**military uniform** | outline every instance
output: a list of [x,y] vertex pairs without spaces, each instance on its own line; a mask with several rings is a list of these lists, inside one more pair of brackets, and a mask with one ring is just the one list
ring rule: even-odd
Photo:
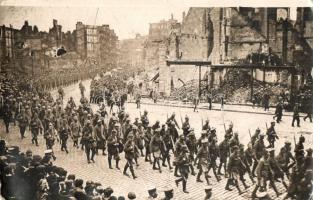
[[102,154],[105,155],[106,144],[104,132],[102,124],[102,121],[99,119],[96,126],[94,128],[95,138],[97,145],[96,152],[98,153],[99,148],[100,149],[102,150]]
[[129,166],[131,173],[133,177],[133,179],[137,178],[137,177],[134,172],[133,164],[133,160],[135,157],[135,150],[136,146],[134,141],[133,138],[134,137],[131,133],[128,137],[127,143],[126,141],[124,148],[125,156],[125,157],[127,161],[124,168],[123,174],[126,175],[127,175],[127,170]]
[[274,144],[277,138],[278,139],[280,138],[278,137],[274,128],[275,124],[275,122],[271,122],[271,124],[270,129],[269,127],[266,133],[269,144],[269,146],[267,147],[274,148]]
[[179,153],[177,163],[181,176],[181,177],[176,180],[175,181],[176,185],[178,186],[179,183],[182,182],[183,188],[183,192],[185,193],[189,193],[187,190],[187,182],[189,171],[189,167],[190,163],[189,156],[188,147],[185,145],[182,146],[182,151]]
[[274,175],[269,160],[269,156],[267,151],[259,162],[257,168],[257,177],[258,181],[252,193],[252,197],[256,197],[256,193],[260,187],[264,189],[265,189],[267,185],[267,181],[270,181],[270,184],[271,186],[274,190],[277,196],[281,195],[280,194],[278,191],[274,182]]
[[82,133],[82,138],[83,144],[85,147],[85,151],[88,163],[90,163],[90,160],[94,162],[94,156],[96,152],[95,149],[96,148],[95,141],[93,134],[93,128],[92,128],[90,120],[88,120],[87,119],[86,124],[83,128]]
[[108,158],[109,168],[113,170],[111,162],[112,158],[114,158],[116,162],[116,168],[119,169],[119,166],[118,166],[120,158],[119,153],[120,153],[122,148],[121,149],[122,144],[119,141],[116,135],[117,134],[115,130],[113,130],[110,136],[109,136],[107,140]]
[[255,176],[255,171],[257,167],[259,161],[262,157],[265,151],[264,136],[265,135],[260,135],[260,137],[255,143],[252,148],[253,148],[253,155],[254,155],[253,157],[254,161],[252,169],[252,175]]
[[224,174],[226,175],[227,158],[229,157],[230,153],[229,142],[226,136],[225,138],[219,145],[219,153],[220,161],[218,169],[218,174],[223,175],[221,172],[221,169],[223,165],[224,167]]
[[61,151],[65,150],[67,154],[68,152],[67,145],[67,141],[70,134],[70,128],[68,126],[67,122],[64,122],[63,126],[62,124],[62,128],[60,132],[61,147]]
[[185,122],[183,122],[182,127],[183,133],[185,137],[188,135],[190,128],[189,118],[186,116],[185,118]]
[[[153,169],[155,170],[159,170],[160,174],[162,172],[161,168],[160,161],[159,161],[161,157],[161,145],[165,145],[164,144],[160,135],[160,130],[155,130],[155,134],[154,135],[151,139],[150,144],[150,151],[152,154],[154,159],[153,164]],[[157,169],[156,165],[157,163],[158,167]]]
[[78,119],[76,115],[74,118],[74,121],[70,124],[71,134],[73,141],[73,146],[79,148],[78,142],[80,135],[81,130],[81,126],[79,122],[78,123]]
[[229,187],[230,184],[233,180],[239,194],[241,194],[243,193],[239,186],[239,180],[243,181],[242,173],[243,173],[242,171],[244,167],[244,165],[240,157],[239,148],[238,146],[235,146],[233,150],[234,150],[232,154],[230,156],[227,168],[228,172],[230,176],[225,187],[226,190],[231,190]]
[[25,138],[24,134],[25,134],[26,129],[29,124],[29,119],[26,115],[25,112],[22,112],[18,117],[17,115],[17,120],[19,124],[19,127],[22,140],[24,138]]
[[41,122],[38,117],[37,114],[32,118],[32,120],[30,122],[30,128],[32,135],[32,143],[35,143],[37,147],[38,145],[38,137],[37,139],[40,130],[41,132],[42,130],[42,126]]

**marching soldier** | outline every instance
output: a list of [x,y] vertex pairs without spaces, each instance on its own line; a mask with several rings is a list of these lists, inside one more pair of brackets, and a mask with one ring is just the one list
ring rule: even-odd
[[218,182],[221,180],[219,176],[218,176],[216,171],[217,167],[216,160],[218,156],[218,146],[216,144],[217,140],[215,139],[214,138],[210,144],[209,142],[209,152],[208,159],[209,157],[208,168],[208,174],[211,169],[213,170],[213,173],[215,177]]
[[262,157],[265,151],[264,136],[264,134],[260,134],[259,137],[259,138],[255,143],[253,147],[253,157],[254,161],[252,169],[252,174],[255,178],[256,177],[255,172],[256,169],[259,161]]
[[80,135],[81,130],[81,126],[78,120],[78,117],[76,116],[74,116],[74,120],[75,121],[71,122],[70,126],[71,132],[71,136],[73,140],[73,146],[78,148],[77,149],[79,148],[78,142]]
[[206,120],[204,125],[202,126],[202,130],[209,131],[210,131],[210,129],[209,120]]
[[24,134],[25,134],[26,129],[29,124],[29,119],[24,110],[25,109],[21,109],[21,113],[17,116],[17,120],[19,124],[20,133],[21,135],[21,139],[25,138]]
[[179,183],[182,182],[183,188],[183,192],[185,193],[189,193],[187,190],[186,185],[187,187],[187,182],[189,171],[190,162],[189,157],[188,147],[185,145],[182,146],[182,150],[179,154],[178,157],[178,161],[177,163],[181,176],[179,179],[175,180],[175,182],[178,188]]
[[145,110],[143,115],[141,117],[141,121],[144,128],[146,129],[149,124],[148,114],[149,113]]
[[227,129],[225,134],[228,139],[231,139],[233,135],[233,123],[230,123],[229,126],[229,128]]
[[178,158],[179,153],[182,151],[182,146],[186,145],[185,141],[185,137],[182,135],[180,135],[179,139],[175,144],[174,152],[175,158],[174,164],[175,164],[174,176],[179,176],[178,173],[178,165],[175,163],[177,163],[176,161]]
[[[287,176],[288,178],[290,175],[289,170],[295,163],[295,159],[292,154],[291,151],[291,143],[287,141],[284,146],[285,147],[282,147],[276,159],[279,165],[282,170]],[[291,159],[293,161],[290,165]]]
[[88,119],[86,122],[86,124],[83,128],[82,133],[82,137],[84,141],[85,149],[85,151],[88,163],[90,163],[90,159],[92,162],[96,162],[94,161],[95,149],[96,145],[95,144],[95,140],[93,134],[93,130],[90,119],[89,121]]
[[[155,170],[159,170],[160,174],[162,172],[160,163],[161,151],[161,145],[165,145],[164,144],[160,135],[160,129],[156,129],[154,135],[151,139],[150,144],[150,151],[152,154],[154,159],[153,162],[153,169]],[[156,165],[157,163],[158,167],[157,169]]]
[[108,154],[108,158],[109,168],[113,170],[111,162],[113,157],[114,158],[116,162],[116,168],[119,169],[120,169],[118,164],[120,160],[119,153],[121,150],[121,144],[120,144],[118,139],[116,130],[112,130],[112,132],[110,136],[108,137],[107,142]]
[[173,150],[173,145],[171,136],[169,132],[170,131],[165,131],[164,136],[163,134],[162,139],[164,143],[164,147],[162,151],[162,157],[163,155],[162,164],[163,167],[167,167],[167,165],[165,163],[166,160],[169,166],[169,169],[172,170],[172,168],[170,158],[170,150]]
[[49,123],[49,127],[47,131],[45,132],[44,137],[46,141],[46,145],[47,149],[53,149],[54,144],[56,137],[58,141],[57,134],[55,128],[54,128],[52,123]]
[[240,195],[244,192],[240,189],[239,185],[239,181],[240,179],[243,183],[242,171],[241,171],[244,166],[241,159],[240,158],[240,154],[239,147],[234,145],[233,152],[230,157],[229,160],[227,168],[228,172],[230,176],[225,187],[226,190],[231,190],[229,187],[232,179],[238,191],[239,195]]
[[98,119],[96,126],[94,127],[95,137],[97,145],[96,152],[98,155],[98,150],[101,149],[102,151],[102,155],[105,155],[105,148],[106,150],[105,145],[106,147],[105,141],[105,137],[101,119]]
[[124,175],[128,176],[127,171],[128,168],[130,168],[131,173],[133,177],[133,179],[136,179],[137,177],[134,172],[133,164],[133,160],[135,157],[135,151],[136,146],[134,140],[134,135],[129,133],[127,142],[125,144],[124,149],[126,161],[127,161],[125,165],[123,173]]
[[297,162],[297,165],[300,167],[302,165],[304,158],[305,153],[304,149],[304,145],[303,145],[305,141],[305,137],[301,135],[299,139],[299,141],[294,150],[295,154],[295,158]]
[[223,141],[219,144],[219,153],[220,161],[217,174],[220,175],[224,175],[221,172],[222,165],[224,168],[224,173],[226,177],[226,169],[227,163],[227,159],[230,155],[230,150],[228,138],[225,134],[225,137]]
[[275,122],[271,122],[271,126],[268,129],[266,133],[267,135],[267,137],[269,144],[268,148],[274,148],[274,144],[277,138],[278,140],[279,138],[276,133],[275,128]]
[[62,127],[60,133],[61,147],[61,151],[64,151],[65,150],[68,155],[67,142],[68,138],[70,134],[70,128],[68,126],[67,120],[65,119],[63,119],[63,122]]
[[182,125],[182,128],[184,136],[187,137],[188,134],[190,129],[189,117],[187,116],[185,116],[185,120]]
[[254,146],[256,140],[258,139],[261,132],[259,128],[257,128],[254,134],[253,136],[252,134],[251,141],[251,145]]
[[[188,136],[187,134],[186,144],[188,148],[190,153],[189,156],[190,154],[190,160],[192,164],[195,160],[195,156],[197,153],[197,140],[195,136],[194,129],[190,129],[189,132]],[[191,174],[193,175],[197,174],[194,171],[193,165],[191,164],[190,166],[191,170]]]
[[252,193],[252,198],[256,198],[256,193],[260,187],[264,190],[266,189],[267,185],[267,181],[270,181],[270,185],[274,190],[278,198],[278,195],[279,197],[281,193],[278,191],[274,182],[274,176],[273,171],[270,164],[269,159],[269,155],[268,151],[265,151],[262,158],[259,162],[257,168],[257,179],[258,181]]
[[209,155],[208,148],[208,143],[204,138],[201,142],[201,146],[198,151],[197,156],[197,160],[196,158],[197,162],[198,160],[197,167],[199,170],[196,181],[199,182],[204,182],[201,180],[201,176],[203,172],[208,185],[211,183],[209,183],[208,166],[208,159]]
[[38,137],[37,139],[40,130],[41,133],[42,131],[42,125],[40,120],[39,119],[37,114],[35,113],[33,116],[33,117],[30,122],[30,130],[32,134],[32,141],[33,145],[35,142],[36,146],[40,146],[38,144]]
[[275,151],[276,150],[272,149],[268,152],[270,152],[269,159],[268,159],[270,166],[273,171],[274,180],[278,181],[279,177],[281,179],[282,183],[286,189],[288,188],[286,182],[284,180],[284,173],[277,160],[275,157]]
[[144,138],[145,150],[146,148],[145,157],[145,162],[150,162],[152,164],[151,154],[150,149],[150,144],[152,136],[151,129],[152,128],[148,126],[146,131],[145,132]]

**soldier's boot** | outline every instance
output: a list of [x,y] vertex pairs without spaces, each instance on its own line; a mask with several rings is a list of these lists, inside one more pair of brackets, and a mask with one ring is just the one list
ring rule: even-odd
[[245,183],[246,182],[242,180],[243,185],[245,189],[247,189],[251,186],[249,186]]
[[136,179],[137,177],[134,172],[134,170],[131,166],[130,169],[133,179]]
[[119,165],[119,159],[116,159],[116,169],[120,170]]
[[68,154],[69,152],[67,148],[65,148],[66,153]]
[[140,149],[141,155],[141,157],[144,157],[143,149]]
[[127,171],[127,170],[129,166],[127,162],[124,167],[123,174],[124,175],[128,176]]
[[158,169],[156,167],[156,159],[154,159],[153,162],[153,170],[154,170]]
[[179,177],[178,172],[178,167],[179,166],[175,165],[174,174],[175,177]]
[[148,154],[146,152],[145,158],[145,162],[149,162],[148,158]]
[[194,168],[191,163],[189,166],[191,170],[191,175],[195,176],[196,174],[194,170]]
[[109,156],[108,158],[108,162],[110,170],[111,169],[113,169],[112,166],[112,158],[111,160]]
[[225,190],[231,191],[233,190],[229,187],[231,184],[231,180],[232,179],[228,178],[225,188]]
[[219,163],[218,171],[217,174],[219,175],[223,175],[221,172],[222,164],[224,163]]
[[156,161],[158,166],[159,172],[162,173],[162,171],[159,159],[156,160],[158,161]]
[[182,181],[183,191],[185,193],[189,193],[186,188],[187,181],[185,180]]
[[201,177],[202,173],[200,170],[197,175],[197,177],[196,181],[199,182],[203,182],[200,177]]
[[35,142],[36,146],[39,146],[38,141],[38,139],[35,139]]
[[134,158],[137,168],[139,166],[138,161],[138,159],[136,158]]
[[217,170],[213,168],[213,173],[217,181],[219,182],[221,179],[217,174],[216,171]]
[[174,169],[173,168],[171,165],[170,158],[168,156],[167,159],[168,165],[170,170]]
[[166,157],[163,157],[162,160],[162,165],[163,167],[167,167],[167,165],[165,163]]
[[237,189],[240,196],[243,192],[244,193],[240,188],[237,180],[236,179],[235,186]]
[[281,194],[278,190],[275,184],[274,183],[273,181],[272,183],[270,183],[275,192],[278,198],[280,196]]
[[255,161],[254,161],[252,169],[252,176],[255,177],[256,177],[255,173],[256,167],[257,169],[257,164],[259,164]]
[[259,188],[258,184],[257,183],[253,191],[252,192],[251,197],[254,198],[252,199],[257,198],[256,194]]
[[102,151],[102,155],[106,156],[105,149],[103,147]]
[[209,178],[207,174],[205,174],[205,179],[207,183],[207,185],[211,185],[210,180],[209,182]]

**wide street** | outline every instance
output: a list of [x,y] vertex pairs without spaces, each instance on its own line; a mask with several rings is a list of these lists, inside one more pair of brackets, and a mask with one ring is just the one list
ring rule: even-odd
[[[131,191],[135,192],[139,199],[144,199],[147,195],[147,189],[151,186],[155,186],[162,197],[164,188],[174,188],[174,199],[202,199],[204,196],[205,183],[197,183],[196,179],[193,175],[188,179],[187,188],[190,194],[183,194],[181,187],[177,188],[174,182],[175,178],[168,168],[164,168],[162,173],[152,170],[152,166],[148,163],[144,162],[144,158],[139,159],[140,166],[135,169],[138,179],[134,180],[123,175],[122,170],[114,169],[110,170],[107,163],[107,157],[100,155],[96,156],[94,164],[88,164],[83,151],[72,147],[72,141],[69,139],[69,155],[61,151],[59,144],[55,145],[54,149],[57,160],[53,163],[64,168],[70,173],[74,173],[77,177],[102,183],[104,187],[111,186],[114,191],[114,195],[125,195]],[[125,112],[129,113],[131,118],[137,117],[147,109],[150,123],[154,123],[158,119],[162,124],[167,120],[165,119],[175,111],[177,123],[181,126],[181,118],[184,119],[185,115],[189,116],[191,126],[195,129],[196,137],[199,137],[202,122],[209,118],[211,127],[216,127],[218,139],[220,143],[224,136],[224,122],[227,128],[231,121],[234,125],[234,129],[239,135],[240,142],[246,145],[250,140],[249,129],[252,135],[258,126],[264,134],[266,127],[266,123],[269,126],[273,116],[266,114],[255,114],[242,112],[212,111],[201,109],[197,112],[193,112],[192,108],[184,108],[156,105],[142,105],[140,109],[136,109],[135,103],[127,103]],[[306,137],[305,148],[312,147],[313,141],[313,123],[305,122],[301,118],[301,127],[291,127],[292,116],[284,116],[282,122],[275,127],[279,137],[276,148],[276,154],[287,139],[291,143],[294,148],[294,135],[297,141],[301,133]],[[37,147],[31,143],[31,137],[28,130],[26,134],[27,138],[21,140],[19,136],[17,126],[12,126],[9,134],[5,134],[3,123],[1,120],[1,137],[6,139],[9,144],[20,146],[22,151],[30,149],[36,154],[42,155],[45,149],[44,140],[41,134],[39,138],[40,146]],[[211,170],[211,181],[213,188],[213,195],[214,199],[246,199],[250,197],[253,187],[251,181],[247,177],[247,182],[250,186],[243,195],[239,196],[235,187],[232,192],[224,190],[226,180],[224,177],[221,182],[216,182]],[[66,101],[71,95],[77,103],[80,98],[80,93],[77,84],[64,88]],[[86,88],[86,94],[89,94],[89,89],[90,81],[88,80],[83,82]],[[286,193],[281,183],[277,183],[280,192]],[[124,155],[121,155],[122,159],[121,168],[124,167],[125,162]],[[271,197],[275,198],[274,192],[269,188]],[[98,105],[93,105],[94,111]],[[282,199],[283,195],[275,199]],[[53,95],[57,94],[54,90]]]

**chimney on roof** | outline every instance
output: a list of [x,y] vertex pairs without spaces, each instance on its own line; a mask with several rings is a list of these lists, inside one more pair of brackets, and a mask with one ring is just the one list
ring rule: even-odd
[[173,13],[171,13],[171,20],[175,19],[173,17]]

